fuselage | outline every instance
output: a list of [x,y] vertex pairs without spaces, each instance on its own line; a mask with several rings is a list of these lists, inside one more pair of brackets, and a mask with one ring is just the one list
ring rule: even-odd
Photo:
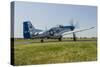
[[74,30],[74,26],[60,26],[58,27],[54,27],[46,31],[42,32],[36,32],[36,33],[32,35],[32,38],[58,38],[62,37],[62,34],[66,32],[73,31]]
[[23,35],[25,39],[36,38],[61,38],[63,33],[71,31],[72,31],[76,28],[73,26],[66,26],[60,25],[56,27],[53,27],[45,31],[39,30],[40,29],[35,29],[35,28],[31,23],[30,21],[25,21],[23,24]]

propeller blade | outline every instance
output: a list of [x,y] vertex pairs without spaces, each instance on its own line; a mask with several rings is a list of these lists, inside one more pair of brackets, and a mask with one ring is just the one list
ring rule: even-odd
[[73,26],[74,26],[74,24],[73,20],[74,19],[70,20],[70,25]]
[[71,19],[69,24],[71,25],[69,26],[74,26],[75,28],[79,28],[79,22],[77,20],[76,24],[73,19]]

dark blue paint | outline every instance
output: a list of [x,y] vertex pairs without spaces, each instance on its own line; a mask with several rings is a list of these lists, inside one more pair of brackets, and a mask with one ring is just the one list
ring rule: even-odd
[[27,39],[31,38],[29,30],[28,25],[29,22],[27,21],[25,22],[23,22],[23,35],[25,39]]
[[72,30],[74,30],[75,27],[73,26],[63,26],[63,28],[67,28],[68,30],[68,28]]

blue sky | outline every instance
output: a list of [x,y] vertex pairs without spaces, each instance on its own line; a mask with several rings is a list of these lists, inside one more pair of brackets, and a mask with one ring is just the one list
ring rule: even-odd
[[[15,2],[15,15],[14,19],[15,17],[14,32],[14,37],[23,37],[23,21],[31,21],[34,26],[35,27],[39,29],[41,29],[45,30],[45,27],[47,27],[47,29],[51,29],[50,28],[60,24],[63,25],[69,25],[70,20],[73,19],[75,22],[76,24],[78,21],[79,27],[80,29],[87,28],[94,26],[97,26],[97,7],[95,6],[88,6],[76,5],[60,4],[56,4],[42,3],[26,2]],[[80,37],[85,37],[83,36],[90,37],[96,36],[97,32],[96,27],[95,29],[87,31],[81,32],[82,33],[78,33],[76,34]],[[70,36],[69,34],[68,36]]]

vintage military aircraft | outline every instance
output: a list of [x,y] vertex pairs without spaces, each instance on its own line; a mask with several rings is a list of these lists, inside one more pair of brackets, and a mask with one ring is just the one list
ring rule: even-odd
[[30,21],[24,21],[23,24],[23,35],[25,39],[32,39],[30,38],[34,39],[38,38],[41,39],[41,42],[45,41],[43,39],[47,38],[47,39],[51,38],[49,39],[59,39],[57,40],[61,41],[63,36],[66,35],[71,34],[72,32],[73,36],[73,40],[76,41],[76,37],[75,33],[83,31],[88,30],[95,28],[96,27],[91,27],[87,29],[78,30],[74,31],[76,27],[72,24],[74,23],[71,23],[71,25],[67,26],[60,25],[56,27],[53,27],[48,30],[45,31],[37,29],[34,28]]

